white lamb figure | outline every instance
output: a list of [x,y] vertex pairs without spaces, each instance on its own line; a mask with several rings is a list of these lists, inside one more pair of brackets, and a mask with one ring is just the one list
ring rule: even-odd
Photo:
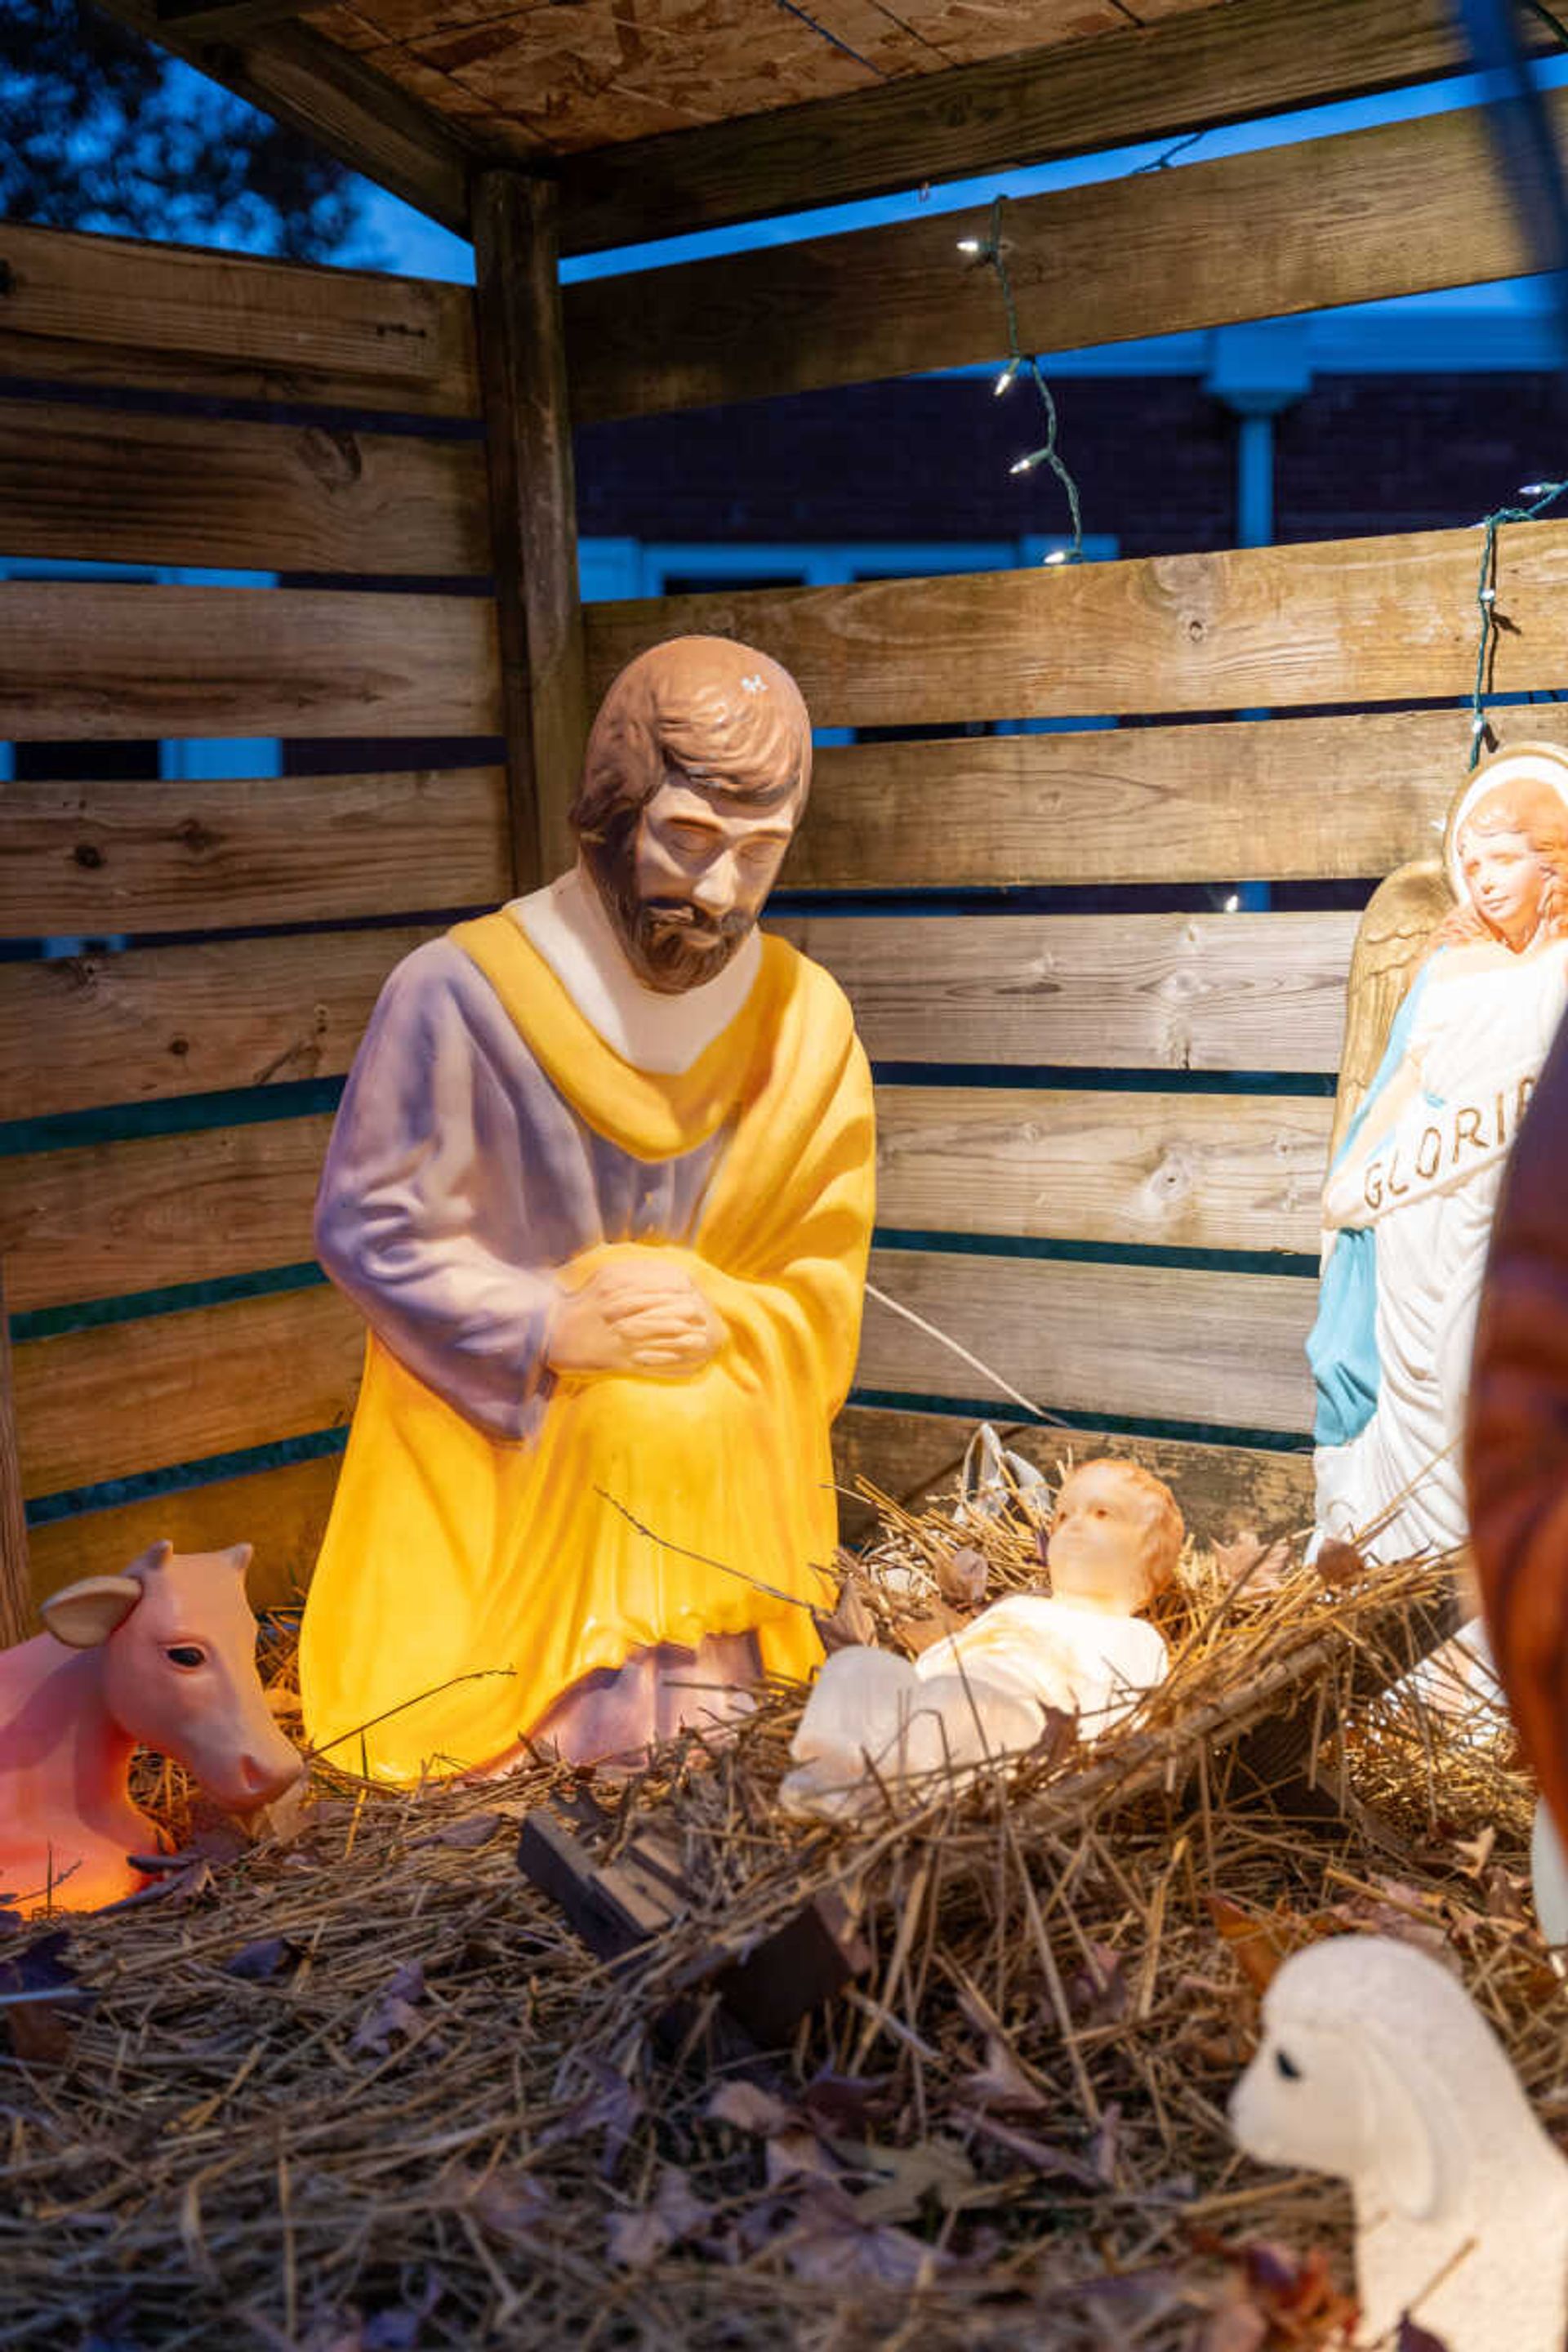
[[1230,2098],[1231,2126],[1241,2147],[1261,2161],[1318,2169],[1347,2179],[1353,2193],[1360,2345],[1383,2345],[1406,2313],[1452,2352],[1562,2352],[1568,2329],[1568,2166],[1534,2119],[1506,2053],[1460,1984],[1431,1956],[1392,1938],[1353,1934],[1312,1945],[1286,1959],[1262,2000],[1263,2043]]
[[1167,1670],[1167,1648],[1156,1629],[1137,1614],[1171,1579],[1184,1535],[1181,1516],[1167,1487],[1136,1465],[1102,1459],[1078,1466],[1063,1483],[1047,1551],[1052,1594],[1009,1594],[912,1663],[870,1646],[844,1648],[827,1660],[810,1696],[791,1748],[794,1769],[781,1785],[786,1810],[828,1819],[850,1818],[939,1775],[956,1782],[1036,1746],[1046,1727],[1047,1709],[1078,1716],[1081,1734],[1094,1738],[1115,1727]]

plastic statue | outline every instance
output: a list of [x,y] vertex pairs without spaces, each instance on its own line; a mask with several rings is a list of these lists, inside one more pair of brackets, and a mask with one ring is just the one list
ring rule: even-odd
[[128,1768],[139,1744],[161,1750],[183,1764],[218,1803],[237,1812],[250,1812],[283,1795],[305,1768],[268,1711],[255,1664],[256,1622],[244,1591],[251,1546],[184,1556],[159,1541],[120,1575],[86,1578],[57,1592],[41,1605],[46,1632],[0,1654],[0,1891],[10,1906],[85,1910],[118,1901],[145,1883],[127,1856],[157,1851],[157,1831],[129,1798]]
[[1262,2045],[1231,2095],[1230,2121],[1242,2148],[1264,2162],[1321,2170],[1347,2179],[1353,2193],[1360,2345],[1390,2344],[1405,2314],[1452,2352],[1561,2352],[1568,2326],[1568,2166],[1535,2120],[1505,2052],[1458,1981],[1429,1954],[1388,1937],[1348,1935],[1310,1946],[1285,1959],[1262,1999]]
[[574,817],[580,861],[552,885],[416,950],[386,982],[339,1110],[317,1204],[318,1254],[369,1322],[364,1381],[301,1634],[301,1689],[309,1735],[338,1764],[392,1782],[504,1766],[531,1739],[578,1762],[633,1756],[684,1721],[723,1717],[762,1671],[807,1678],[823,1655],[810,1610],[828,1596],[837,1524],[828,1435],[856,1359],[872,1209],[874,1145],[869,1076],[845,998],[826,972],[755,924],[805,807],[812,758],[808,713],[790,676],[763,654],[724,639],[686,637],[644,653],[613,684],[592,730]]
[[910,1662],[873,1647],[848,1646],[827,1659],[804,1712],[780,1794],[788,1810],[831,1819],[851,1817],[936,1773],[963,1779],[1037,1744],[1051,1711],[1077,1716],[1081,1737],[1095,1738],[1113,1729],[1167,1672],[1167,1651],[1160,1633],[1138,1614],[1171,1580],[1184,1542],[1184,1522],[1168,1487],[1135,1464],[1102,1458],[1078,1466],[1063,1481],[1048,1543],[1051,1595],[1010,1594]]
[[1502,1187],[1477,1327],[1466,1449],[1473,1550],[1493,1658],[1528,1759],[1552,1821],[1538,1821],[1532,1853],[1538,1918],[1550,1943],[1568,1941],[1568,1891],[1562,1852],[1568,1838],[1568,1034],[1563,1031],[1547,1060]]
[[1468,1532],[1459,1447],[1478,1297],[1503,1167],[1568,995],[1568,752],[1528,743],[1505,750],[1479,767],[1450,808],[1443,861],[1405,866],[1379,887],[1360,926],[1349,987],[1345,1045],[1323,1214],[1326,1230],[1319,1315],[1308,1347],[1318,1388],[1316,1475],[1320,1528],[1355,1539],[1369,1557],[1390,1561],[1461,1545]]

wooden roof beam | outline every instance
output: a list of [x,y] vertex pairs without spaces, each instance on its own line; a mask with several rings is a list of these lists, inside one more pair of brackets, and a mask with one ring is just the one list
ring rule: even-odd
[[310,4],[310,0],[154,0],[157,27],[205,39],[222,38],[298,16]]
[[[924,76],[903,77],[873,89],[567,157],[561,161],[563,251],[594,250],[1162,137],[1174,137],[1266,114],[1433,79],[1464,67],[1467,53],[1449,0],[1232,0],[1172,19]],[[1551,47],[1550,34],[1537,25],[1537,44]]]
[[[479,152],[438,117],[353,57],[300,25],[275,23],[249,31],[232,31],[242,13],[268,0],[216,1],[182,24],[163,16],[159,0],[96,0],[110,16],[195,67],[258,109],[316,142],[331,154],[461,236],[468,232],[468,176]],[[220,35],[217,18],[230,28]]]

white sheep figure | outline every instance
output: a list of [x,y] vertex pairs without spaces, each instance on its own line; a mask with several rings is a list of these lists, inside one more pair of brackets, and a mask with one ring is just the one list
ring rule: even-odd
[[1286,1959],[1262,2000],[1263,2043],[1232,2094],[1229,2120],[1241,2147],[1262,2161],[1321,2170],[1348,2179],[1354,2199],[1356,2286],[1362,2311],[1357,2343],[1383,2344],[1406,2313],[1452,2352],[1562,2352],[1568,2326],[1568,2165],[1537,2124],[1502,2046],[1460,1985],[1436,1959],[1394,1938],[1352,1935],[1311,1945]]

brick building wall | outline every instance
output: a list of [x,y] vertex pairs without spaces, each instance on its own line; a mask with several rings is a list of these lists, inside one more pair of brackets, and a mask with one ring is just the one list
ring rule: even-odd
[[[1065,529],[1065,502],[1047,472],[1013,478],[1011,461],[1039,438],[1037,404],[1022,385],[999,401],[984,376],[918,379],[584,428],[577,447],[580,529],[584,535],[731,543],[1013,539]],[[1559,378],[1543,373],[1323,376],[1276,420],[1276,537],[1295,540],[1468,524],[1529,480],[1554,475],[1568,462],[1568,425]],[[1062,449],[1080,485],[1086,530],[1115,537],[1125,555],[1200,550],[1235,542],[1237,417],[1194,376],[1064,377],[1056,384]]]

